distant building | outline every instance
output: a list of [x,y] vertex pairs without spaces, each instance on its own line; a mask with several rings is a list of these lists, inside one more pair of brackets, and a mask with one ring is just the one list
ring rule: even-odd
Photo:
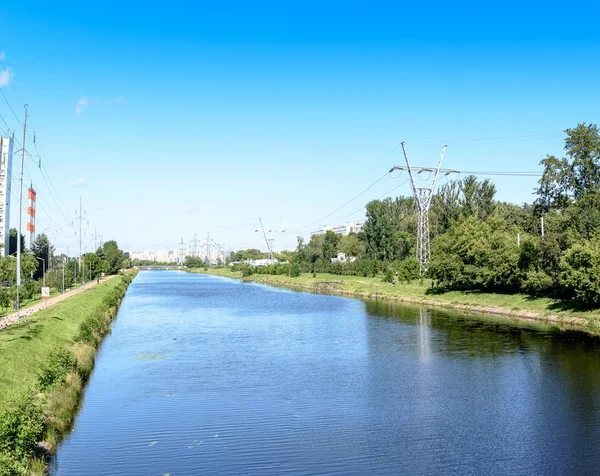
[[152,261],[164,263],[174,263],[178,262],[178,256],[176,250],[164,249],[160,249],[156,250],[130,250],[130,257],[133,261],[135,259]]
[[331,263],[339,263],[343,264],[346,263],[346,257],[345,253],[338,253],[336,258],[331,258]]
[[11,186],[12,167],[13,141],[9,138],[0,137],[0,244],[5,244],[0,250],[0,256],[4,256],[8,255],[9,243],[9,229]]
[[279,260],[275,259],[257,259],[255,260],[247,260],[246,263],[251,265],[253,266],[260,267],[267,266],[273,264],[277,264]]
[[324,234],[328,231],[331,231],[335,233],[340,235],[345,236],[351,233],[359,233],[363,227],[363,223],[357,222],[349,222],[344,225],[332,226],[326,226],[320,230],[311,233],[311,235],[319,235]]

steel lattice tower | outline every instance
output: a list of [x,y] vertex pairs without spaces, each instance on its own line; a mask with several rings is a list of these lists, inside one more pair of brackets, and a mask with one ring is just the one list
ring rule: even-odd
[[[395,166],[389,171],[400,170],[408,170],[412,189],[417,209],[418,215],[416,257],[420,265],[420,274],[423,275],[427,270],[429,260],[431,255],[430,250],[429,213],[432,198],[435,192],[438,177],[443,157],[447,146],[443,146],[438,164],[436,168],[419,167],[415,168],[411,167],[404,143],[401,143],[406,162],[406,166]],[[426,171],[434,173],[433,179],[431,183],[428,187],[417,187],[414,180],[413,169],[420,173]]]

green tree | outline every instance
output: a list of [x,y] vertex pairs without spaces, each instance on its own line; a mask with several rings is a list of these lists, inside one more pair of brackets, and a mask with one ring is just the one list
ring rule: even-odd
[[[9,233],[9,254],[12,255],[16,253],[17,251],[17,229],[13,228],[10,228]],[[24,251],[25,249],[25,238],[23,234],[21,234],[21,250]]]
[[37,269],[34,274],[34,279],[40,279],[43,274],[43,268],[48,269],[50,264],[49,257],[54,254],[54,248],[51,244],[47,235],[41,232],[35,239],[31,245],[31,251],[36,258],[38,263]]
[[323,241],[323,249],[322,254],[324,259],[329,260],[337,256],[338,250],[338,246],[342,235],[337,234],[330,230],[329,230],[324,234]]
[[340,252],[345,253],[347,257],[361,257],[365,252],[365,246],[363,242],[356,233],[349,233],[348,235],[341,237],[338,246]]
[[590,307],[600,305],[600,237],[595,237],[591,240],[587,240],[583,242],[575,244],[565,252],[561,265],[562,272],[560,278],[560,283],[563,289],[567,291],[573,297],[583,304]]
[[100,265],[101,271],[110,274],[114,274],[118,272],[121,267],[123,259],[123,252],[119,248],[115,240],[111,240],[104,243],[102,247],[98,249],[97,254],[102,264]]
[[574,128],[565,130],[567,135],[565,142],[566,157],[560,158],[553,156],[548,156],[540,162],[544,169],[542,177],[538,182],[539,186],[536,190],[538,197],[535,203],[538,213],[547,213],[550,209],[563,210],[592,190],[597,191],[600,187],[600,136],[597,126],[593,124],[588,125],[581,123]]

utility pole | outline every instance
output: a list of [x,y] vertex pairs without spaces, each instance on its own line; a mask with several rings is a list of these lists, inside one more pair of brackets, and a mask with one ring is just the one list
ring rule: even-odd
[[97,235],[97,229],[95,225],[94,230],[94,252],[98,251],[97,250],[96,243],[98,242],[96,241]]
[[[65,292],[65,272],[66,260],[67,259],[63,260],[62,275],[62,294],[66,293]],[[68,255],[67,258],[68,260]]]
[[28,110],[28,105],[25,104],[23,135],[21,154],[20,174],[19,183],[19,209],[17,237],[17,262],[16,291],[16,295],[17,317],[20,322],[20,306],[19,293],[21,281],[21,244],[22,210],[22,198],[23,178],[24,158],[26,150],[25,151]]
[[[80,197],[80,201],[79,222],[79,267],[81,271],[82,259],[82,236],[81,232],[82,222],[82,197]],[[82,286],[84,283],[84,272],[81,272],[82,278]]]
[[179,246],[180,264],[183,264],[184,262],[185,247],[184,249],[185,244],[182,236]]
[[262,220],[260,217],[259,220],[264,237],[268,250],[268,264],[271,264],[273,255],[272,248],[274,240],[275,239],[268,239],[263,225]]
[[543,242],[544,236],[544,219],[542,215],[541,220],[541,236]]
[[[390,173],[395,170],[408,170],[412,189],[418,213],[416,257],[420,264],[420,274],[423,275],[427,270],[430,253],[429,208],[430,210],[431,201],[435,191],[442,161],[447,146],[443,145],[438,164],[435,169],[431,168],[421,167],[416,168],[418,174],[424,171],[434,172],[433,181],[429,187],[417,187],[413,175],[413,168],[410,164],[404,143],[401,143],[405,158],[406,163],[406,167],[401,167],[395,166],[390,169]],[[454,171],[447,171],[448,174]]]
[[207,233],[206,250],[206,259],[209,265],[211,263],[210,252],[210,242],[212,241],[210,237],[210,232]]

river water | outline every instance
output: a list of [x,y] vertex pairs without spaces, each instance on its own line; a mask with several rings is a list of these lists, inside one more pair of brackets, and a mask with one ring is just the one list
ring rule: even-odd
[[130,287],[113,326],[100,351],[72,432],[59,446],[51,474],[64,475],[332,474],[597,474],[600,469],[600,340],[582,334],[470,317],[460,314],[332,296],[296,292],[220,278],[169,271],[141,271]]

